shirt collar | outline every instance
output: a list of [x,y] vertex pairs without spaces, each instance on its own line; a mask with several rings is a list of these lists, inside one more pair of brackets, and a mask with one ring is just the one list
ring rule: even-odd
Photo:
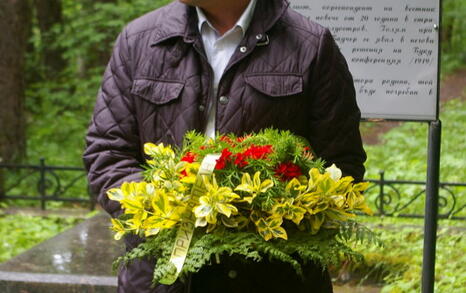
[[[243,37],[247,30],[252,20],[253,15],[257,0],[251,0],[250,2],[239,19],[236,24],[233,28],[238,27],[242,28]],[[198,17],[198,28],[201,33],[202,33],[202,28],[204,24],[208,24],[213,30],[214,28],[208,20],[204,13],[200,8],[196,6],[196,9]]]

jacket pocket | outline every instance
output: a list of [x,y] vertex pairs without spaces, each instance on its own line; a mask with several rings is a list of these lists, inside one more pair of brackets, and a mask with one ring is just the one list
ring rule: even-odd
[[152,80],[148,79],[137,79],[133,81],[131,90],[131,94],[138,96],[142,98],[147,101],[157,105],[161,105],[166,104],[178,98],[180,95],[184,87],[184,82],[178,81]]
[[303,76],[298,74],[280,73],[255,73],[251,74],[247,74],[245,77],[245,82],[256,90],[268,96],[275,97],[279,97],[290,96],[298,94],[303,91]]

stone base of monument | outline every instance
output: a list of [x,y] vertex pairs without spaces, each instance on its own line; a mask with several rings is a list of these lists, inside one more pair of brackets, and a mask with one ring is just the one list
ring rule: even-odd
[[49,293],[96,292],[116,292],[117,282],[115,274],[112,270],[112,263],[115,258],[124,253],[123,243],[119,241],[114,241],[112,233],[109,228],[110,222],[108,216],[100,214],[36,246],[22,254],[0,265],[0,292],[5,293],[35,293],[45,292]]

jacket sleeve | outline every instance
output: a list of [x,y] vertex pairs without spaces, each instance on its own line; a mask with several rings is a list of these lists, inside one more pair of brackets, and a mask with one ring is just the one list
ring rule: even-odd
[[356,95],[352,76],[349,70],[345,59],[341,53],[329,30],[325,29],[320,37],[317,55],[311,68],[310,77],[310,82],[312,101],[311,116],[310,114],[311,123],[309,140],[317,156],[325,159],[328,165],[334,164],[342,170],[344,176],[352,176],[357,181],[362,181],[365,170],[364,163],[366,159],[366,154],[363,148],[359,127],[361,114],[356,101]]
[[143,162],[139,140],[137,122],[134,107],[130,93],[132,82],[128,44],[126,34],[124,30],[118,37],[114,46],[111,58],[106,68],[98,93],[93,115],[86,136],[86,146],[83,156],[83,161],[88,174],[88,180],[92,192],[97,195],[97,200],[103,208],[114,218],[121,213],[121,208],[118,202],[109,200],[105,192],[111,188],[116,187],[126,181],[142,181],[141,166]]

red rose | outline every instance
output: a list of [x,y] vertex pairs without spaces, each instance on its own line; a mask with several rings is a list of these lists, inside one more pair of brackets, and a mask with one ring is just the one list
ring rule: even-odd
[[287,163],[282,163],[278,165],[275,169],[275,175],[281,179],[283,181],[288,181],[294,178],[301,176],[302,174],[301,168],[297,165],[290,162],[285,162]]

